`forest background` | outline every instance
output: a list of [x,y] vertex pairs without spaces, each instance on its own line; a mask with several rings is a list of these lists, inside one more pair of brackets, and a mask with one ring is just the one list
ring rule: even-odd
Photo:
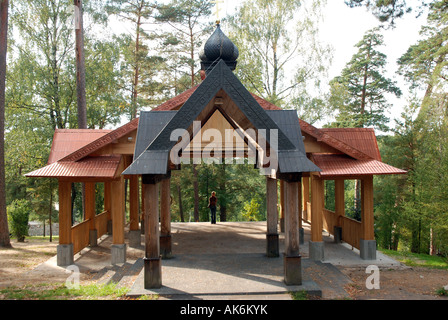
[[[338,0],[349,8],[361,7],[375,18],[376,25],[360,36],[355,46],[348,48],[343,66],[336,76],[330,76],[335,53],[331,45],[320,40],[320,28],[328,3],[324,0],[243,0],[227,15],[221,14],[221,26],[240,50],[236,74],[249,90],[284,109],[295,109],[302,120],[324,127],[375,127],[383,162],[408,171],[408,175],[375,177],[375,236],[381,248],[448,256],[448,126],[447,71],[448,5],[446,1],[372,0]],[[138,116],[140,110],[149,110],[200,82],[198,54],[201,46],[214,29],[216,6],[209,0],[173,0],[159,2],[144,0],[85,0],[83,4],[85,67],[86,127],[93,129],[114,128]],[[25,178],[24,174],[47,164],[54,129],[78,128],[74,18],[72,0],[11,0],[9,7],[8,46],[4,119],[5,194],[9,217],[24,215],[26,220],[57,221],[57,181]],[[251,165],[202,164],[186,165],[172,176],[172,221],[209,221],[207,202],[211,191],[216,191],[219,199],[218,221],[264,220],[266,215],[265,181]],[[384,35],[392,31],[411,15],[421,27],[419,35],[395,60],[392,68],[385,49]],[[346,181],[346,212],[349,217],[360,219],[357,181]],[[74,222],[82,220],[81,185],[74,189]],[[329,181],[325,183],[326,208],[334,209],[334,185]],[[98,199],[98,212],[102,211],[102,200]],[[98,184],[98,198],[103,186]],[[390,110],[401,110],[397,115]]]

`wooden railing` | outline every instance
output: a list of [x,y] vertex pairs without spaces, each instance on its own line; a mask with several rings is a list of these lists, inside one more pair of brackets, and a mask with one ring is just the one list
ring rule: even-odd
[[336,216],[335,212],[325,209],[323,209],[323,229],[324,229],[331,234],[334,234],[334,226],[336,226],[337,225]]
[[[80,252],[81,250],[89,245],[89,233],[90,219],[89,219],[75,225],[71,229],[72,237],[74,254]],[[108,218],[107,211],[105,211],[95,216],[95,227],[97,231],[97,236],[98,238],[107,233],[107,220]]]
[[[340,216],[336,222],[336,216],[335,212],[323,208],[323,229],[333,235],[334,233],[334,226],[340,226],[342,229],[342,240],[347,243],[358,249],[360,248],[360,241],[362,234],[361,222],[355,220],[344,216]],[[308,201],[307,209],[308,213],[304,213],[303,219],[307,221],[307,222],[311,222],[311,205]]]
[[340,225],[342,229],[342,240],[348,243],[354,247],[358,249],[360,248],[360,240],[362,231],[361,226],[361,222],[355,220],[341,215],[340,220]]
[[80,251],[84,248],[89,244],[89,224],[90,220],[86,220],[76,225],[71,227],[73,246],[74,254],[78,253]]

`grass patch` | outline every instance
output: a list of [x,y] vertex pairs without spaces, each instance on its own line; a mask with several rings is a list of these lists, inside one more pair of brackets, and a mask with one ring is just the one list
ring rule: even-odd
[[293,300],[309,300],[308,293],[307,295],[306,291],[292,291],[294,292],[289,292]]
[[77,288],[68,288],[63,284],[58,283],[56,284],[51,284],[41,283],[43,284],[31,285],[27,285],[20,287],[10,287],[0,290],[0,299],[11,300],[85,300],[108,299],[112,300],[121,298],[128,292],[129,288],[117,288],[117,284],[113,283],[102,285],[93,284],[89,285],[82,285]]
[[438,269],[443,269],[448,270],[448,259],[438,256],[433,256],[426,254],[420,254],[401,251],[397,251],[384,249],[381,249],[381,252],[392,257],[408,266],[415,267],[424,267]]

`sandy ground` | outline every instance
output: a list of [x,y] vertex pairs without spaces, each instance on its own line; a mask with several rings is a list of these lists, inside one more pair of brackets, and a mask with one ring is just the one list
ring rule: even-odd
[[[448,297],[441,297],[435,294],[437,290],[448,285],[448,270],[442,270],[423,268],[397,267],[380,269],[380,289],[366,289],[366,280],[369,276],[364,267],[337,266],[337,267],[354,282],[346,286],[345,290],[349,293],[350,298],[356,300],[360,299],[413,300],[443,299],[448,301]],[[37,272],[29,272],[56,255],[57,243],[46,240],[27,240],[22,243],[12,240],[12,248],[0,248],[0,290],[9,286],[22,286],[28,284],[59,282],[65,282],[68,275],[62,272],[46,273],[44,277]],[[198,234],[195,238],[195,242],[185,251],[198,249],[194,246],[200,246],[205,235]],[[89,282],[92,277],[92,273],[86,272],[81,275],[81,281]],[[239,243],[244,245],[245,237],[240,236]]]

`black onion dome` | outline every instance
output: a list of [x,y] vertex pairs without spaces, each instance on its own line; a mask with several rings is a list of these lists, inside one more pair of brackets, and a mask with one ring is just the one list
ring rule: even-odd
[[236,46],[222,31],[218,23],[217,26],[213,33],[205,43],[203,48],[200,53],[201,65],[202,69],[209,72],[220,59],[224,60],[231,70],[233,70],[236,68],[237,60],[239,53],[238,49]]

